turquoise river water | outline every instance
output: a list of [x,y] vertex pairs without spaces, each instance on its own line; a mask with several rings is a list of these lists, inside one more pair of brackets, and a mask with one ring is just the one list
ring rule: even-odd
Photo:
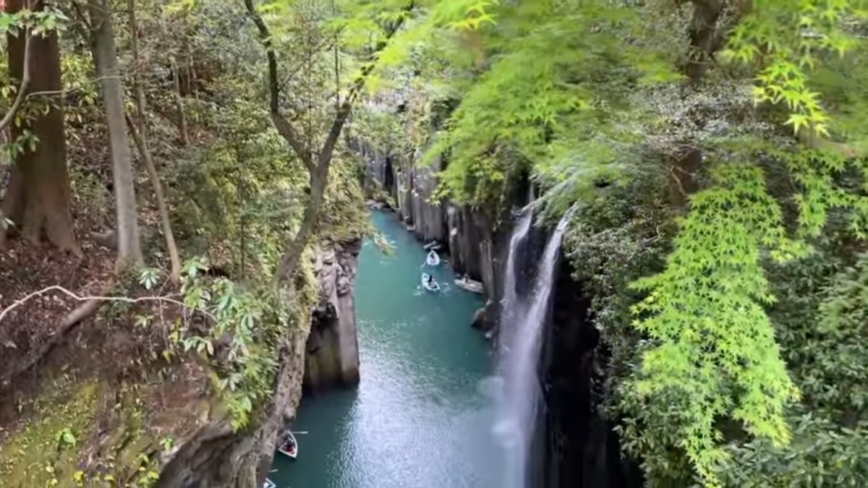
[[431,272],[445,290],[438,294],[423,291],[419,285],[426,254],[419,242],[389,212],[373,211],[373,224],[394,244],[394,253],[386,256],[368,239],[360,255],[355,291],[362,380],[357,389],[304,398],[293,431],[298,432],[299,454],[294,462],[277,453],[270,479],[280,488],[486,488],[499,486],[501,455],[492,433],[493,401],[486,389],[486,379],[493,371],[493,363],[482,335],[470,327],[473,312],[482,304],[479,297],[455,287],[453,273],[444,262]]

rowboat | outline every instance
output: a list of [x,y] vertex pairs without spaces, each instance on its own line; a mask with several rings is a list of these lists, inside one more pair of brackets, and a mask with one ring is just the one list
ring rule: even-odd
[[437,282],[432,279],[430,279],[430,275],[426,273],[422,273],[421,283],[424,288],[429,291],[434,292],[440,292],[440,286]]
[[292,459],[296,459],[298,452],[298,444],[296,439],[294,435],[291,430],[286,430],[283,435],[281,442],[278,448],[278,452],[287,456]]

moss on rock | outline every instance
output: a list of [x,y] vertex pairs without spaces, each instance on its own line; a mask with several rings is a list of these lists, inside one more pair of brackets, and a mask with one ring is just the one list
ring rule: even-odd
[[96,416],[98,400],[104,387],[94,380],[77,384],[67,380],[58,380],[48,392],[32,403],[33,419],[23,425],[0,445],[0,478],[4,487],[23,488],[50,486],[73,486],[77,463],[85,445],[82,441]]

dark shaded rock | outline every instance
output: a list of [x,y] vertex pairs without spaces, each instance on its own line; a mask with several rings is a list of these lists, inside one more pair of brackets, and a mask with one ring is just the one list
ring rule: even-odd
[[485,305],[477,310],[474,314],[473,319],[471,324],[473,328],[488,332],[495,326],[494,308],[492,300],[488,300]]
[[610,422],[602,416],[601,408],[604,397],[604,371],[609,354],[589,315],[591,298],[585,295],[582,286],[571,278],[572,270],[567,260],[562,260],[554,294],[553,310],[551,320],[547,327],[541,369],[544,383],[546,446],[544,456],[543,477],[545,487],[639,488],[644,484],[638,464],[622,456],[619,439]]

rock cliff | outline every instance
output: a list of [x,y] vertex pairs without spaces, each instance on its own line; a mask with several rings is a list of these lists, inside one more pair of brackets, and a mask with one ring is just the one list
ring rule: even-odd
[[499,215],[488,215],[478,210],[454,203],[447,199],[436,200],[433,195],[437,185],[436,173],[443,168],[443,161],[438,158],[429,166],[421,166],[414,164],[419,154],[408,160],[367,150],[363,145],[356,145],[367,161],[365,183],[368,190],[379,190],[389,198],[386,202],[405,224],[418,238],[426,243],[436,241],[440,246],[441,252],[449,255],[450,264],[459,275],[467,275],[470,279],[482,282],[487,296],[495,296],[498,251],[502,240],[496,229]]
[[569,260],[563,258],[553,294],[552,315],[546,330],[545,345],[541,360],[546,410],[544,421],[547,440],[544,453],[545,467],[541,475],[543,487],[640,488],[643,483],[638,465],[622,456],[618,437],[612,428],[613,424],[603,417],[601,410],[604,397],[605,365],[608,359],[608,351],[600,339],[600,335],[588,314],[592,300],[585,293],[581,284],[572,279],[572,269]]
[[216,393],[209,364],[196,354],[161,354],[160,347],[167,340],[160,328],[135,327],[127,317],[111,310],[84,321],[68,332],[69,339],[58,344],[31,368],[0,383],[0,485],[12,488],[29,488],[33,486],[144,486],[145,480],[163,488],[259,488],[269,469],[278,431],[294,417],[301,395],[303,382],[318,386],[355,384],[359,376],[352,287],[361,240],[321,246],[314,259],[319,291],[319,303],[314,303],[313,297],[286,302],[294,313],[289,331],[279,346],[281,359],[272,407],[262,413],[263,422],[235,431],[225,404]]
[[315,391],[332,386],[355,386],[359,381],[359,355],[356,324],[353,285],[357,267],[357,262],[362,243],[361,239],[350,242],[334,244],[326,244],[316,256],[315,269],[320,288],[320,302],[312,314],[311,329],[306,346],[304,388]]
[[159,486],[173,488],[253,488],[261,486],[270,467],[278,431],[294,418],[301,399],[303,384],[315,389],[338,385],[350,386],[359,382],[359,365],[353,293],[353,285],[362,240],[358,239],[344,243],[322,243],[314,255],[314,267],[319,289],[319,301],[310,314],[309,327],[290,335],[284,345],[286,362],[280,368],[281,379],[274,394],[276,408],[266,413],[266,421],[255,429],[238,432],[233,432],[224,420],[213,421],[206,424],[187,440],[161,473]]

